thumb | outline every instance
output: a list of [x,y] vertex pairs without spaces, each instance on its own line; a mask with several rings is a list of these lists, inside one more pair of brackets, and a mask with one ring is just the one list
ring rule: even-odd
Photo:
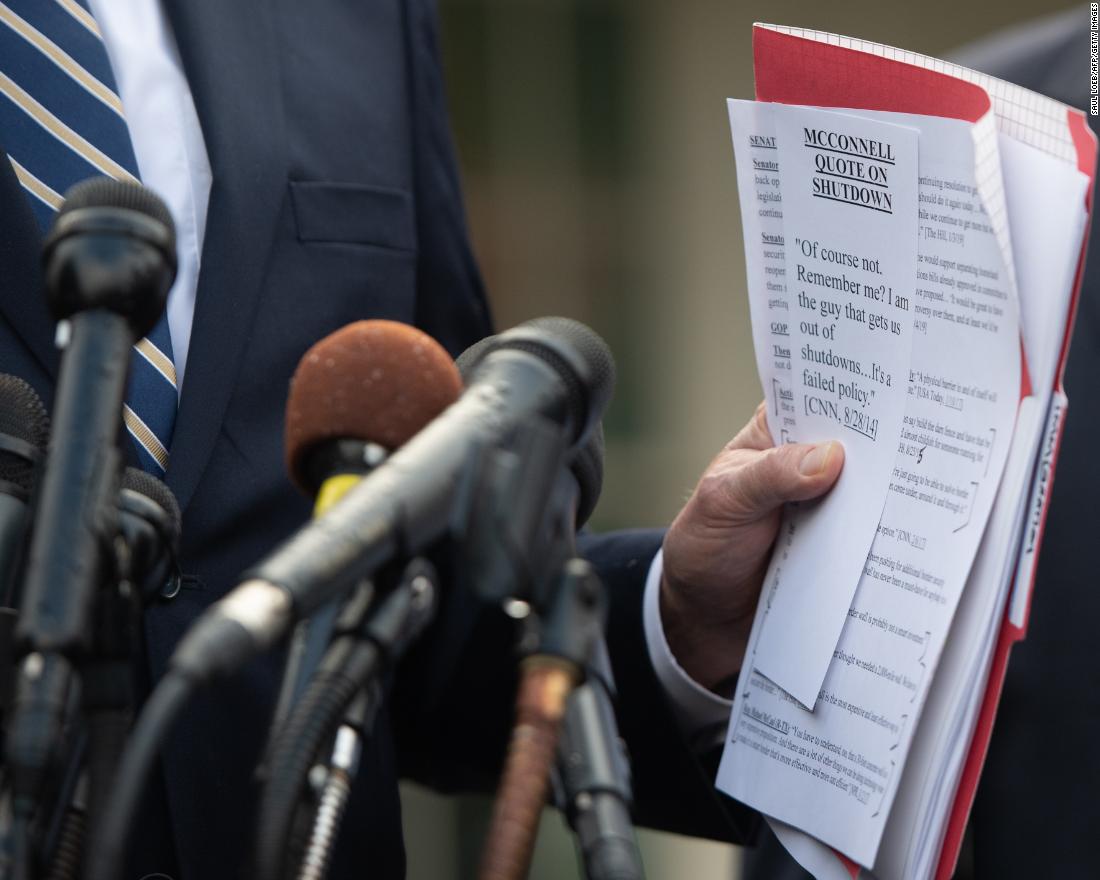
[[789,444],[774,448],[745,465],[739,477],[741,502],[750,517],[763,515],[787,502],[812,499],[824,494],[836,481],[843,466],[844,448],[838,441],[828,441],[817,444]]

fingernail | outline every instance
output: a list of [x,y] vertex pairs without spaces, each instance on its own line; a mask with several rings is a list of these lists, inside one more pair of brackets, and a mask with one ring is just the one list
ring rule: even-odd
[[825,470],[836,445],[834,441],[830,441],[815,446],[804,456],[799,465],[800,474],[808,477],[817,476]]

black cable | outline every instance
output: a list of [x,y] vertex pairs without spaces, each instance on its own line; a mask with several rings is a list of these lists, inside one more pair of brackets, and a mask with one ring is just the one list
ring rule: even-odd
[[327,653],[324,661],[272,743],[266,783],[261,796],[257,830],[256,857],[256,880],[281,880],[283,870],[300,795],[318,753],[331,737],[352,702],[380,665],[382,656],[377,644],[346,635],[337,640]]
[[232,673],[267,643],[257,640],[252,630],[230,616],[215,616],[210,626],[193,627],[185,635],[171,658],[169,669],[144,706],[119,765],[118,779],[90,846],[85,880],[116,880],[122,867],[130,827],[141,803],[141,797],[160,750],[177,717],[201,684]]
[[140,715],[121,761],[114,790],[97,825],[98,834],[87,849],[87,880],[116,880],[121,875],[130,829],[141,802],[142,796],[163,742],[195,689],[195,681],[171,670],[155,689]]
[[[381,701],[378,678],[399,659],[432,619],[438,599],[438,576],[432,564],[421,558],[414,558],[402,569],[398,585],[386,593],[376,606],[348,607],[346,617],[336,628],[344,633],[331,644],[298,703],[293,708],[284,726],[272,736],[260,805],[256,851],[257,880],[278,880],[288,856],[300,858],[292,833],[303,788],[320,749],[330,741],[341,722],[346,720],[359,730],[369,730]],[[353,721],[346,718],[350,707],[364,688],[368,688],[365,707],[359,706]]]

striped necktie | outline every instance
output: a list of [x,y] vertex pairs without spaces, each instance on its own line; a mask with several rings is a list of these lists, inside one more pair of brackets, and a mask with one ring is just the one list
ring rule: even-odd
[[[27,193],[43,231],[48,229],[67,189],[90,176],[104,175],[121,180],[137,181],[137,165],[109,61],[97,24],[82,0],[0,0],[0,137],[19,181]],[[123,417],[144,469],[160,477],[165,471],[178,402],[177,386],[168,321],[165,314],[147,337],[136,343]]]

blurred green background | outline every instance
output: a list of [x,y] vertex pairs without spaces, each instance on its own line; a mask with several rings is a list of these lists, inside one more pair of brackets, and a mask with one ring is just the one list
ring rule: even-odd
[[[924,0],[917,2],[650,0],[440,0],[442,48],[472,237],[500,329],[542,314],[564,314],[592,325],[611,343],[619,369],[618,392],[605,420],[608,441],[605,484],[593,524],[600,529],[668,523],[710,458],[749,417],[761,395],[755,372],[744,287],[744,266],[735,179],[724,98],[752,96],[751,24],[755,21],[799,25],[865,38],[937,56],[1000,29],[1071,6],[1061,2]],[[444,798],[409,785],[403,791],[410,880],[474,878],[489,805],[487,798]],[[644,831],[641,842],[650,880],[737,877],[737,848]],[[579,877],[571,841],[560,817],[545,813],[532,877],[541,880]]]

